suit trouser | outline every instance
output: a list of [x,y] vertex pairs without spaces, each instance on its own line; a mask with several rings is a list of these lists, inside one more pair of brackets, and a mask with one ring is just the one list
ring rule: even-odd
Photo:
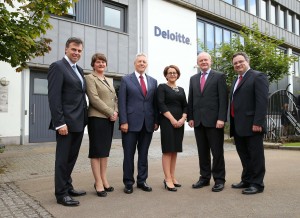
[[241,137],[234,133],[234,138],[236,146],[237,151],[241,161],[243,168],[241,179],[242,181],[251,185],[257,186],[259,188],[264,188],[264,184],[263,181],[265,173],[265,162],[263,142],[263,134],[255,134],[252,136]]
[[[194,128],[198,151],[199,160],[200,174],[200,180],[209,181],[212,173],[214,180],[216,184],[225,183],[225,171],[224,148],[224,128],[219,129],[212,127],[204,127],[201,123],[200,126]],[[210,151],[211,151],[213,159],[211,167],[211,156]]]
[[56,135],[57,144],[56,148],[55,171],[55,194],[57,199],[62,198],[67,195],[69,190],[73,189],[72,182],[71,174],[75,165],[79,152],[82,140],[83,134],[85,132],[69,132],[69,134],[65,136],[60,135],[57,130]]
[[132,132],[122,133],[122,142],[124,155],[123,166],[123,183],[126,185],[132,185],[135,183],[134,176],[134,156],[137,147],[138,153],[138,168],[137,183],[140,184],[147,181],[146,180],[148,177],[148,151],[152,138],[153,132],[147,132],[144,126],[141,131],[137,132]]

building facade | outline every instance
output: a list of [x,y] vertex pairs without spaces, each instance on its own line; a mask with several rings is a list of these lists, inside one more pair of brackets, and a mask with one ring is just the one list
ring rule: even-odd
[[[16,73],[7,63],[0,63],[0,121],[0,137],[3,143],[12,143],[19,144],[49,141],[55,141],[54,132],[48,130],[50,115],[48,107],[47,88],[47,71],[50,64],[64,56],[64,48],[66,40],[71,36],[76,36],[82,38],[84,42],[84,51],[79,64],[87,74],[92,70],[90,64],[92,55],[96,52],[104,53],[108,59],[107,75],[113,78],[116,89],[123,75],[133,72],[134,68],[133,63],[136,54],[140,52],[146,53],[149,59],[148,74],[156,78],[159,83],[164,83],[163,68],[168,65],[175,64],[180,68],[181,74],[178,85],[183,87],[188,95],[189,77],[197,73],[196,62],[197,53],[201,51],[199,41],[210,49],[223,42],[227,42],[238,34],[243,25],[251,28],[253,23],[257,23],[259,28],[263,32],[278,38],[284,38],[285,42],[280,49],[289,54],[300,56],[300,2],[296,0],[144,0],[79,0],[66,16],[57,17],[52,15],[51,22],[53,29],[48,31],[46,36],[52,39],[51,52],[45,56],[36,58],[29,62],[30,67],[21,73]],[[290,75],[270,86],[270,92],[280,89],[285,89],[290,83],[289,90],[299,96],[300,84],[300,62],[298,61],[290,69]],[[114,137],[120,137],[117,123]],[[193,131],[186,124],[186,133],[188,134]],[[1,85],[1,79],[5,82]]]

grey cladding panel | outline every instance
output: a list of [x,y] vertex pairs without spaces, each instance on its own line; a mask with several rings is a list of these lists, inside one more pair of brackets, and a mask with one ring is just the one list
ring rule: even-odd
[[119,57],[118,64],[119,68],[118,73],[121,73],[126,74],[127,72],[129,61],[128,53],[129,51],[129,37],[124,35],[119,35]]
[[108,67],[108,71],[111,72],[118,72],[118,58],[119,54],[118,45],[118,34],[113,32],[109,32],[108,35],[108,52],[107,56],[110,63]]
[[96,51],[104,54],[107,56],[107,44],[108,46],[107,41],[108,43],[107,36],[107,31],[99,29],[98,29],[96,33]]
[[88,26],[86,26],[85,29],[85,34],[84,53],[84,57],[83,57],[85,61],[84,62],[84,68],[87,69],[91,68],[90,64],[92,55],[96,52],[96,29]]

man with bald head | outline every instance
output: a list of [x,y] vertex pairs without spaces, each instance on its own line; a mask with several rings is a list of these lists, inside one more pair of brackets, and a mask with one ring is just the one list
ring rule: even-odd
[[[226,121],[227,113],[227,92],[226,79],[224,74],[211,69],[212,62],[211,57],[207,52],[201,52],[197,58],[197,62],[200,72],[190,78],[189,94],[188,101],[188,122],[190,127],[194,128],[198,151],[200,171],[200,177],[198,181],[191,186],[195,189],[210,185],[211,174],[212,175],[215,183],[211,190],[214,192],[219,192],[224,189],[225,179],[225,170],[224,151],[223,147],[224,143],[224,125]],[[212,165],[211,162],[211,153],[213,158]]]

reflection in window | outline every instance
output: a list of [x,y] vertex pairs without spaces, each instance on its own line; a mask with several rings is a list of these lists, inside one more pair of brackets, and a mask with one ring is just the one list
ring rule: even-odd
[[260,16],[260,17],[265,20],[267,19],[267,14],[266,13],[267,9],[266,5],[267,5],[265,0],[261,0]]
[[292,54],[298,57],[298,59],[295,63],[294,61],[294,72],[295,76],[299,76],[300,72],[300,59],[299,61],[300,55],[294,54]]
[[233,4],[233,0],[223,0],[226,2],[230,4]]
[[230,31],[224,29],[224,43],[230,43],[231,38],[230,33]]
[[241,9],[244,10],[245,10],[245,0],[236,0],[236,6]]
[[269,21],[274,24],[276,24],[276,7],[275,6],[271,4],[270,11]]
[[75,15],[75,11],[74,4],[72,0],[69,0],[70,3],[72,3],[72,7],[69,7],[67,13],[69,15]]
[[222,42],[222,29],[218,27],[215,27],[215,47],[217,48]]
[[292,16],[289,12],[287,15],[287,29],[288,31],[292,31],[292,27],[293,25],[292,20]]
[[213,25],[209,24],[207,24],[206,27],[206,33],[207,45],[206,43],[207,49],[211,50],[214,49],[214,29]]
[[121,12],[119,10],[112,8],[108,7],[104,7],[104,25],[119,29],[121,28]]
[[294,33],[298,35],[300,34],[299,29],[299,24],[300,26],[299,19],[300,18],[296,18],[295,20],[295,24]]
[[202,52],[201,45],[204,45],[204,23],[202,22],[198,22],[198,27],[197,31],[198,31],[197,39],[198,41],[197,40],[198,47],[197,45],[199,53],[201,50]]
[[282,28],[284,28],[285,19],[284,16],[284,12],[285,14],[284,10],[280,9],[279,14],[279,21],[278,25]]
[[250,9],[249,7],[249,12],[254,15],[258,14],[257,13],[256,2],[256,0],[249,0],[249,5]]

